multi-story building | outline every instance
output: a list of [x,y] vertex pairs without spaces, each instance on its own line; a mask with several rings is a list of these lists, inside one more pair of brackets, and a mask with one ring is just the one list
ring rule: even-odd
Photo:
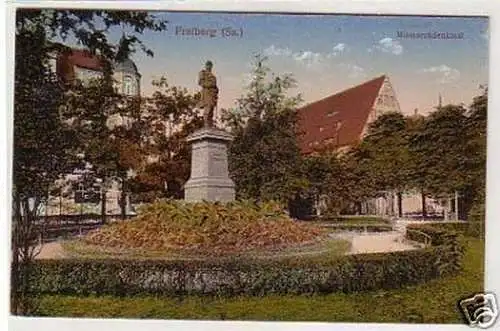
[[[52,71],[56,73],[61,82],[70,85],[77,80],[85,83],[92,79],[102,77],[103,73],[103,63],[100,58],[85,50],[73,49],[69,52],[51,54],[50,66]],[[115,87],[117,92],[123,95],[130,96],[139,96],[141,92],[141,76],[134,62],[128,58],[123,61],[113,64],[113,78],[115,82]],[[113,182],[108,192],[106,202],[108,213],[119,213],[119,202],[121,185],[117,182]],[[111,127],[119,125],[129,125],[130,119],[126,117],[116,114],[109,117],[107,125]],[[68,175],[66,179],[70,182],[78,179],[82,175],[76,171],[75,173]]]

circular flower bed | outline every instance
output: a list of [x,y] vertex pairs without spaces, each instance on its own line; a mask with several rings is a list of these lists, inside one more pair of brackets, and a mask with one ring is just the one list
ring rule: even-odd
[[285,214],[276,203],[256,204],[244,201],[224,204],[220,203],[187,203],[183,201],[159,201],[143,208],[137,217],[129,221],[111,224],[89,233],[84,239],[85,243],[121,249],[139,249],[157,251],[175,251],[216,254],[231,253],[237,253],[250,250],[269,249],[278,249],[313,243],[326,237],[326,231],[318,227],[299,223],[294,221]]

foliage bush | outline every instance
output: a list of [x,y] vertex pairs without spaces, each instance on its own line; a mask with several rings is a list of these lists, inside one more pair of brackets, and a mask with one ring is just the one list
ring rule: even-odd
[[459,233],[448,229],[439,228],[440,225],[408,225],[407,230],[406,237],[410,240],[422,242],[423,237],[418,234],[419,233],[410,230],[416,230],[424,233],[430,237],[431,243],[437,250],[439,257],[439,266],[441,273],[452,273],[458,271],[462,268],[462,258],[465,253],[463,239]]
[[485,239],[485,203],[475,203],[469,212],[467,221],[468,225],[466,232],[466,234],[472,237],[480,238]]
[[217,255],[235,253],[252,249],[267,248],[279,248],[314,242],[324,237],[325,231],[318,227],[299,223],[294,221],[283,212],[279,204],[271,202],[258,204],[248,201],[236,201],[225,204],[204,202],[200,203],[187,203],[183,201],[175,201],[163,200],[142,207],[138,216],[127,222],[112,224],[103,227],[90,233],[84,239],[87,243],[97,245],[122,249],[139,249],[157,251],[166,251],[170,250],[188,252],[213,254]]
[[39,293],[75,294],[79,295],[102,294],[123,296],[145,294],[168,295],[201,295],[206,294],[217,295],[246,295],[327,293],[339,291],[349,292],[398,287],[402,284],[414,284],[439,276],[438,257],[431,249],[420,251],[412,251],[384,254],[349,255],[323,263],[303,263],[297,264],[292,261],[275,263],[271,262],[231,261],[221,262],[193,261],[162,261],[140,260],[133,261],[119,260],[43,260],[36,263],[32,291]]
[[217,259],[164,261],[152,260],[95,260],[89,259],[73,260],[69,259],[37,261],[33,274],[31,291],[39,293],[91,295],[89,294],[122,296],[129,295],[229,295],[304,294],[342,292],[355,292],[371,290],[396,288],[411,284],[421,283],[442,275],[452,274],[460,269],[463,249],[459,236],[455,233],[426,226],[418,229],[432,237],[432,246],[417,250],[370,254],[346,255],[336,258],[319,260],[307,257],[272,260],[221,258]]

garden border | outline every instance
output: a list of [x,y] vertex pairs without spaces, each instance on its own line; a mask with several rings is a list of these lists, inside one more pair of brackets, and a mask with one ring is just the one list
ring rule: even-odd
[[[397,288],[407,285],[421,283],[443,275],[453,274],[461,268],[461,260],[464,252],[459,233],[435,228],[431,225],[419,226],[410,225],[410,229],[415,228],[431,237],[432,246],[416,250],[385,253],[362,254],[343,256],[333,259],[319,262],[313,259],[265,261],[247,259],[243,260],[166,261],[148,260],[99,260],[83,259],[39,260],[34,263],[31,275],[31,292],[40,294],[97,295],[115,295],[119,296],[142,295],[228,295],[303,294],[362,291]],[[411,240],[420,240],[409,231],[406,237]]]

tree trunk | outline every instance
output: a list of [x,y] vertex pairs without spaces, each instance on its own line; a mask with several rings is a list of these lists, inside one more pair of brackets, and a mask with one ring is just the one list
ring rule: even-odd
[[19,272],[20,268],[19,261],[19,231],[18,227],[20,223],[21,214],[20,209],[20,199],[19,194],[16,193],[14,197],[14,205],[15,205],[13,215],[12,233],[11,248],[12,257],[11,274],[11,313],[15,315],[18,313],[19,305]]
[[422,205],[422,216],[424,220],[427,218],[426,201],[426,197],[424,191],[421,191]]
[[12,261],[11,272],[12,276],[11,291],[11,310],[13,314],[20,315],[26,315],[32,313],[34,308],[34,301],[29,295],[29,285],[32,263],[36,256],[40,252],[33,244],[33,239],[36,238],[37,230],[35,222],[37,218],[37,212],[40,202],[40,198],[34,198],[33,208],[30,211],[29,204],[29,198],[25,197],[21,198],[18,194],[15,198],[16,207],[14,211],[16,221],[13,228],[12,253]]
[[106,192],[103,190],[101,194],[101,220],[102,224],[106,224]]
[[125,220],[126,216],[126,209],[127,205],[126,196],[126,179],[124,178],[122,178],[122,184],[120,196],[120,202],[121,216],[122,220]]
[[398,217],[401,218],[403,217],[402,202],[402,192],[398,192],[397,195],[398,211]]

